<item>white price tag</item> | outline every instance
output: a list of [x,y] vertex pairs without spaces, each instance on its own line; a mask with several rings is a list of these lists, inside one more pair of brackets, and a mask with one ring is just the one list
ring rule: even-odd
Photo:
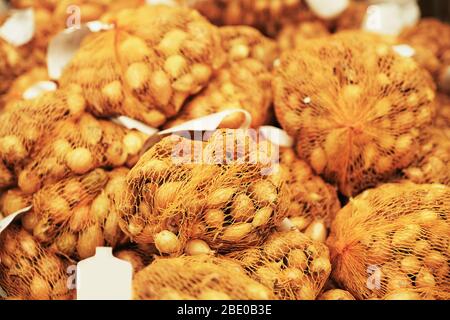
[[56,83],[52,81],[40,81],[35,84],[27,89],[23,94],[22,96],[24,100],[31,100],[36,98],[43,93],[57,90],[58,87]]
[[112,253],[112,248],[106,247],[97,247],[95,256],[81,261],[77,265],[77,300],[132,300],[132,277],[133,273],[132,266],[129,262],[114,257]]
[[351,1],[347,0],[306,0],[309,7],[317,16],[323,19],[331,19],[335,18],[345,11],[348,7]]
[[405,27],[413,26],[419,21],[421,13],[416,0],[371,0],[372,5],[369,6],[363,23],[363,29],[367,31],[385,35],[391,35],[396,36],[400,34]]
[[79,27],[75,26],[65,30],[58,34],[50,41],[47,54],[47,65],[50,78],[57,81],[61,76],[65,67],[72,59],[75,54],[78,50],[84,38],[91,33],[99,32],[112,29],[113,25],[106,24],[99,21],[93,21],[82,25]]
[[279,128],[271,126],[263,126],[259,128],[259,132],[268,140],[274,144],[279,146],[282,147],[290,148],[294,146],[294,139],[290,136],[289,136],[287,132]]
[[24,10],[12,10],[10,16],[4,23],[0,28],[0,37],[9,43],[13,45],[18,47],[23,45],[31,41],[34,36],[35,30],[35,18],[33,9],[26,9]]

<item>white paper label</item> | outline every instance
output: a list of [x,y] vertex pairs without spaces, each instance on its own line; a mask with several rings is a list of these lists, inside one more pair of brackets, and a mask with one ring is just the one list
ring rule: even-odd
[[82,25],[79,27],[72,27],[61,32],[52,39],[49,44],[47,56],[47,65],[50,78],[57,81],[61,76],[66,65],[70,62],[80,46],[84,38],[91,33],[113,29],[113,25],[106,24],[99,21],[93,21]]
[[134,129],[145,134],[150,136],[155,135],[158,131],[158,129],[149,126],[137,120],[124,116],[120,116],[116,118],[112,118],[113,122],[131,130]]
[[259,128],[259,132],[268,140],[274,144],[279,146],[282,147],[290,148],[294,146],[294,139],[290,136],[289,136],[287,132],[279,128],[271,126],[263,126]]
[[401,31],[403,29],[403,25],[400,17],[401,13],[399,8],[396,4],[386,3],[385,4],[373,5],[368,7],[366,16],[363,23],[363,29],[367,31],[385,35],[398,35]]
[[226,117],[235,113],[242,113],[245,117],[245,121],[241,124],[240,129],[248,129],[250,126],[252,121],[252,117],[250,113],[245,110],[241,109],[231,109],[222,112],[216,113],[203,117],[189,121],[177,126],[156,133],[150,136],[147,140],[141,152],[141,156],[154,145],[160,141],[164,136],[177,133],[189,131],[213,131],[217,129]]
[[346,10],[350,4],[350,0],[306,0],[309,7],[318,17],[325,19],[332,19],[338,16]]
[[252,121],[252,117],[248,111],[241,109],[231,109],[224,111],[220,112],[196,119],[188,121],[178,126],[162,131],[157,134],[162,135],[170,134],[184,131],[212,131],[217,129],[225,118],[235,113],[240,113],[244,114],[245,118],[244,123],[240,127],[240,129],[248,129],[250,126]]
[[420,18],[420,9],[416,0],[402,0],[398,1],[392,0],[372,0],[373,5],[369,6],[363,23],[363,29],[367,31],[385,35],[391,35],[396,36],[400,34],[405,27],[412,26],[416,24]]
[[22,98],[25,100],[31,100],[36,98],[43,93],[57,90],[58,87],[56,83],[52,81],[40,81],[35,84],[29,88],[23,93]]
[[133,271],[130,263],[114,257],[112,253],[112,248],[106,247],[97,247],[95,256],[81,261],[77,265],[77,300],[132,300],[132,277]]
[[0,222],[0,234],[18,217],[23,214],[31,210],[32,206],[30,206],[25,208],[24,208],[10,215],[9,215],[2,220]]
[[399,44],[401,45],[397,45],[393,46],[393,50],[401,56],[410,58],[415,56],[416,52],[415,49],[408,45],[404,44]]
[[0,28],[0,37],[9,43],[13,45],[18,47],[23,45],[31,41],[34,36],[35,30],[35,24],[34,9],[26,9],[24,10],[12,10],[10,16],[4,23]]

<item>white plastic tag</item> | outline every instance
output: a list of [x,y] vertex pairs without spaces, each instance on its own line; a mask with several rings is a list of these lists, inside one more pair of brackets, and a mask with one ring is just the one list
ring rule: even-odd
[[395,4],[389,3],[384,3],[382,4],[369,6],[363,23],[363,29],[367,31],[385,35],[397,35],[402,31],[403,25],[401,19],[399,18],[401,14],[399,7]]
[[112,253],[112,248],[106,247],[97,247],[95,256],[81,261],[77,265],[77,300],[132,300],[132,275],[133,271],[130,263],[114,257]]
[[0,37],[9,43],[13,45],[18,47],[23,45],[31,41],[34,36],[35,30],[35,23],[34,10],[30,8],[31,9],[19,10],[11,10],[11,15],[4,23],[0,28]]
[[150,136],[155,135],[158,131],[158,129],[149,126],[137,120],[124,116],[120,116],[112,119],[113,122],[131,130],[134,129],[139,131],[145,134]]
[[293,147],[294,143],[294,139],[290,136],[289,136],[287,132],[279,128],[271,126],[263,126],[259,128],[259,132],[268,140],[274,144],[279,146],[289,148]]
[[31,100],[37,97],[43,93],[57,90],[58,87],[56,83],[52,81],[40,81],[35,84],[27,89],[23,94],[22,97],[25,100]]
[[403,0],[399,1],[391,0],[371,0],[373,4],[369,6],[363,23],[363,29],[367,31],[385,35],[391,35],[396,36],[400,34],[405,27],[412,26],[416,24],[420,18],[420,9],[416,0]]
[[84,38],[91,33],[113,29],[112,25],[103,23],[99,21],[93,21],[82,25],[79,27],[72,27],[65,30],[58,34],[50,41],[47,54],[47,62],[48,72],[51,79],[56,80],[60,78],[65,67],[71,60],[80,46]]
[[410,58],[415,56],[416,52],[414,48],[408,45],[404,44],[399,44],[401,45],[397,45],[393,46],[393,50],[401,56],[404,57],[408,57]]
[[212,131],[217,129],[225,118],[235,113],[240,113],[244,114],[245,118],[244,123],[240,127],[240,129],[247,129],[251,126],[252,117],[248,111],[241,109],[231,109],[224,111],[220,112],[196,119],[188,121],[178,126],[162,131],[157,134],[161,135],[165,135],[185,131]]
[[338,16],[348,8],[350,1],[348,0],[305,0],[311,10],[319,17],[325,19],[332,19]]
[[231,109],[224,111],[220,112],[186,122],[182,124],[159,132],[149,137],[144,146],[141,152],[141,155],[162,139],[165,136],[182,132],[191,131],[213,131],[217,129],[226,117],[235,113],[241,113],[245,115],[245,120],[243,124],[241,124],[240,129],[247,129],[250,127],[252,120],[252,116],[248,111],[241,109]]
[[10,215],[9,215],[0,221],[0,234],[17,218],[21,215],[31,210],[32,206],[31,206],[24,208]]

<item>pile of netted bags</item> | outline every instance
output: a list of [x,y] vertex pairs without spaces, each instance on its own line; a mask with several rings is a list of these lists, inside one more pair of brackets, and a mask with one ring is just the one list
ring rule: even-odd
[[[337,195],[321,181],[315,181],[305,165],[297,170],[298,180],[311,180],[309,187],[291,197],[280,171],[277,176],[261,174],[270,163],[244,163],[252,157],[267,159],[265,152],[241,155],[227,166],[215,165],[172,164],[171,152],[175,142],[168,138],[157,144],[137,162],[147,136],[116,124],[107,117],[126,115],[158,128],[172,118],[179,122],[230,108],[244,108],[253,115],[253,127],[263,124],[269,116],[271,70],[278,53],[276,44],[251,27],[214,27],[192,9],[155,6],[107,13],[102,19],[115,25],[114,29],[88,36],[60,80],[58,90],[27,101],[17,98],[30,77],[18,80],[8,106],[0,116],[3,127],[0,135],[1,179],[3,192],[0,203],[2,213],[9,215],[32,204],[31,209],[1,235],[10,242],[19,236],[33,240],[32,246],[42,253],[26,252],[16,257],[7,245],[1,258],[2,272],[0,284],[10,298],[36,299],[74,297],[59,293],[60,281],[66,280],[61,272],[67,264],[92,256],[97,246],[108,245],[117,249],[117,255],[131,261],[137,272],[156,257],[177,256],[183,253],[211,253],[211,248],[222,256],[263,244],[288,215],[304,219],[305,227],[312,221],[320,207],[317,202],[323,196],[337,203]],[[250,271],[243,267],[242,278],[254,285],[247,298],[275,298],[274,286],[268,287],[256,281]],[[311,280],[304,283],[309,298],[315,298],[329,273],[329,268],[311,270],[305,265],[297,270],[308,278],[316,271],[321,279],[317,285]],[[204,157],[223,157],[215,151],[227,133],[220,132],[201,144],[205,147]],[[59,263],[53,268],[54,276],[39,270],[36,255],[48,256]],[[296,246],[308,255],[312,240],[298,240]],[[226,127],[240,127],[238,123],[229,118],[222,123]],[[295,211],[294,198],[303,200],[301,211]],[[233,139],[233,145],[250,137],[245,135]],[[318,257],[328,259],[326,248],[322,248]],[[303,281],[294,285],[297,291],[303,287]],[[209,110],[203,110],[208,101],[213,102]],[[23,257],[24,261],[18,266],[13,262]],[[17,275],[16,267],[27,271]],[[38,280],[30,284],[30,275]],[[180,112],[188,98],[190,103]]]
[[[271,160],[277,149],[268,141],[255,139],[248,131],[219,130],[203,142],[174,136],[167,137],[149,150],[127,176],[127,185],[120,211],[122,229],[135,242],[141,244],[154,244],[160,255],[153,263],[136,274],[134,282],[136,298],[160,299],[315,299],[321,291],[331,271],[331,266],[328,248],[320,241],[314,240],[300,230],[276,231],[289,214],[295,214],[306,222],[312,221],[320,206],[313,203],[319,197],[329,197],[331,202],[335,200],[323,181],[315,181],[299,160],[300,167],[295,172],[306,181],[310,180],[310,190],[295,195],[300,207],[298,211],[293,210],[293,201],[290,194],[290,186],[279,171],[273,173],[269,170],[281,170]],[[215,275],[213,280],[209,276],[213,270]]]
[[[198,1],[193,4],[201,13],[185,6],[139,6],[133,2],[124,10],[116,10],[104,1],[79,1],[94,19],[113,24],[113,28],[89,34],[61,76],[57,90],[27,101],[21,98],[29,83],[46,78],[39,69],[11,78],[4,99],[8,102],[0,115],[0,212],[7,216],[29,205],[33,206],[0,235],[6,245],[0,245],[0,285],[12,299],[74,298],[74,291],[59,285],[68,278],[65,268],[94,255],[96,246],[113,246],[115,255],[131,263],[134,270],[134,299],[314,299],[329,300],[368,299],[449,299],[449,210],[448,170],[450,165],[448,99],[444,92],[436,92],[438,78],[416,45],[414,58],[404,57],[394,49],[401,40],[353,31],[332,32],[360,25],[360,21],[351,19],[352,12],[367,12],[367,3],[354,3],[337,18],[320,19],[301,1],[235,1]],[[146,134],[117,125],[111,118],[125,115],[155,128],[167,129],[204,116],[233,109],[244,109],[251,117],[250,129],[240,129],[249,120],[241,113],[231,113],[222,120],[218,130],[193,137],[186,132],[149,140]],[[258,128],[268,124],[280,125],[295,143],[280,145]],[[430,54],[434,62],[446,60],[437,51]],[[52,14],[58,13],[54,3],[48,10]]]
[[[305,41],[294,50],[283,53],[277,66],[273,83],[275,111],[281,126],[296,139],[296,153],[328,182],[337,185],[341,194],[350,198],[349,203],[332,218],[331,235],[326,241],[331,253],[332,277],[340,287],[348,291],[358,299],[448,299],[450,292],[448,253],[450,241],[447,215],[450,202],[448,184],[449,160],[447,110],[447,98],[443,92],[436,94],[437,87],[431,73],[416,59],[404,57],[394,50],[392,41],[359,32],[341,32],[327,38]],[[384,184],[396,180],[397,184]]]
[[330,248],[333,267],[333,277],[345,288],[359,299],[405,299],[409,300],[424,299],[441,299],[446,300],[450,298],[450,268],[449,264],[450,244],[450,224],[448,218],[450,210],[450,187],[437,184],[433,185],[405,183],[406,184],[388,184],[366,191],[354,199],[338,213],[331,229],[331,234],[327,242]]

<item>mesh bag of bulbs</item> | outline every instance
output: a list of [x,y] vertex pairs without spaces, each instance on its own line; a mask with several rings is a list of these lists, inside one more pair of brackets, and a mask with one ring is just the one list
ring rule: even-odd
[[[17,46],[0,32],[0,299],[43,300],[76,299],[78,293],[70,271],[80,262],[95,256],[97,247],[111,247],[114,255],[132,266],[132,299],[146,300],[450,300],[450,128],[450,25],[433,19],[422,19],[395,36],[359,31],[369,12],[368,1],[330,1],[328,13],[317,6],[320,1],[279,0],[275,1],[223,0],[171,1],[171,6],[141,0],[125,1],[95,0],[55,1],[12,0],[11,9],[33,9],[36,29],[30,42]],[[106,27],[86,33],[57,80],[52,73],[52,54],[46,54],[50,42],[74,20],[79,11],[81,24],[95,21]],[[38,86],[52,78],[51,91]],[[0,14],[0,27],[13,13]],[[341,2],[349,5],[337,9]]]
[[404,184],[387,184],[376,189],[368,190],[355,198],[338,213],[332,227],[328,243],[330,247],[334,278],[340,282],[356,297],[360,299],[376,298],[391,299],[450,299],[449,248],[450,226],[448,222],[450,189],[446,186],[437,184],[429,185],[417,185],[410,183]]
[[127,189],[121,207],[121,224],[131,239],[138,243],[154,243],[160,252],[166,254],[176,254],[183,251],[186,241],[200,237],[208,243],[210,247],[220,252],[224,252],[261,244],[275,226],[279,225],[286,216],[289,202],[289,192],[284,181],[274,181],[268,171],[272,163],[270,156],[276,155],[275,147],[266,141],[254,141],[252,135],[245,131],[236,131],[220,130],[213,133],[206,142],[193,140],[177,136],[171,136],[164,139],[143,155],[127,177]]

